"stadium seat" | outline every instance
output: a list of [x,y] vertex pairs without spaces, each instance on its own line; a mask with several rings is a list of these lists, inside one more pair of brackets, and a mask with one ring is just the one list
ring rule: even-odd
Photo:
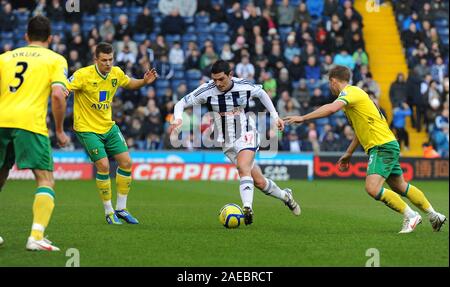
[[208,25],[210,21],[209,16],[205,15],[207,16],[200,15],[196,15],[194,18],[194,22],[196,26],[201,26]]
[[194,26],[190,25],[192,26],[187,26],[186,30],[186,34],[187,33],[193,34],[197,32],[196,31],[195,26]]
[[192,42],[190,41],[196,42],[197,40],[197,35],[191,33],[187,33],[182,36],[182,42],[185,43]]
[[184,83],[185,85],[186,83],[186,81],[184,80],[179,80],[175,79],[171,81],[171,86],[173,91],[175,91],[180,85]]
[[170,35],[166,35],[165,39],[168,45],[171,46],[172,46],[175,41],[181,42],[181,36],[179,35],[172,35],[168,34]]
[[201,79],[202,73],[198,70],[190,70],[186,71],[186,78],[189,80],[197,80]]
[[169,87],[170,87],[170,82],[169,80],[159,79],[155,82],[156,89],[165,89]]
[[184,71],[184,67],[183,64],[172,64],[172,66],[175,72],[178,71]]
[[12,40],[14,37],[14,33],[12,32],[1,32],[0,37],[3,40]]
[[194,90],[199,86],[200,82],[199,80],[189,80],[187,83],[188,92],[190,92]]
[[229,25],[226,23],[211,23],[210,26],[210,30],[215,33],[228,33],[229,31]]
[[182,80],[185,78],[184,71],[180,70],[178,70],[174,72],[174,74],[173,79]]
[[146,40],[147,36],[148,35],[141,33],[143,34],[134,34],[132,38],[134,39],[132,40],[138,43],[140,43]]
[[130,7],[129,11],[130,15],[132,14],[137,15],[141,14],[143,11],[143,7],[137,6],[132,6],[134,7]]

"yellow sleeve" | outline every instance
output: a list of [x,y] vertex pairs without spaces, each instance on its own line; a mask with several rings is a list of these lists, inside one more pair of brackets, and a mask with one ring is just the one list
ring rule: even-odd
[[360,98],[356,92],[352,92],[347,90],[348,91],[343,91],[341,92],[336,100],[342,101],[344,102],[346,106],[353,106],[359,99]]
[[68,88],[70,91],[81,90],[83,87],[83,77],[81,72],[79,71],[81,70],[77,70],[69,79],[69,83]]
[[127,76],[118,66],[117,68],[118,72],[118,76],[119,86],[123,87],[128,85],[130,81],[131,80],[129,76]]
[[64,57],[58,55],[54,64],[54,67],[53,72],[51,76],[51,85],[53,85],[57,84],[62,85],[67,88],[68,86],[68,82],[67,78],[68,68],[67,62]]

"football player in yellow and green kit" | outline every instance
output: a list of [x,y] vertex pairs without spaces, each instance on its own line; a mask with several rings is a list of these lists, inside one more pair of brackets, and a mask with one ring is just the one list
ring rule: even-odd
[[58,247],[54,246],[44,235],[45,229],[49,223],[54,206],[54,197],[53,160],[46,122],[49,95],[51,95],[52,111],[55,123],[56,137],[59,145],[64,146],[70,141],[63,129],[63,123],[65,114],[67,90],[67,62],[62,56],[48,49],[48,45],[51,41],[51,29],[50,22],[45,16],[35,16],[29,20],[25,38],[29,45],[0,55],[0,191],[6,181],[10,169],[16,162],[18,169],[31,169],[35,176],[37,185],[33,207],[33,220],[32,229],[26,245],[27,250],[59,251]]
[[[134,79],[127,76],[119,67],[113,66],[113,58],[114,54],[113,47],[108,43],[101,42],[97,45],[95,51],[95,64],[77,70],[69,80],[69,90],[74,91],[74,128],[77,137],[87,152],[97,168],[96,185],[104,206],[107,224],[121,224],[120,219],[124,219],[127,223],[138,224],[138,220],[127,210],[126,203],[132,179],[131,174],[132,163],[126,142],[118,127],[112,119],[111,103],[116,92],[119,87],[127,89],[138,89],[155,81],[158,75],[153,68],[145,73],[143,79]],[[113,157],[118,163],[118,168],[116,172],[117,202],[115,211],[111,202],[112,195],[111,190],[111,181],[109,175],[109,163],[108,156]]]
[[[351,74],[350,70],[343,66],[337,66],[329,71],[329,86],[333,95],[337,95],[337,99],[332,103],[325,105],[310,113],[302,116],[289,116],[284,119],[288,124],[301,123],[310,120],[326,117],[344,108],[349,123],[353,126],[356,136],[343,156],[339,159],[338,164],[341,170],[348,169],[350,158],[360,143],[369,157],[365,188],[367,193],[377,200],[381,201],[392,209],[404,215],[403,227],[399,233],[411,233],[421,221],[421,216],[407,205],[399,195],[406,197],[417,207],[427,214],[434,231],[439,231],[446,220],[445,216],[435,211],[421,190],[405,181],[399,162],[400,147],[394,135],[391,131],[383,115],[375,104],[363,90],[355,86],[349,85]],[[383,187],[385,180],[392,190]]]

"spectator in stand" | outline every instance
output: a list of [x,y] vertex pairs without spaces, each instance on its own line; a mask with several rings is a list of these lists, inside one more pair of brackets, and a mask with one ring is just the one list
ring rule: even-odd
[[289,73],[287,69],[283,67],[280,71],[279,76],[277,82],[277,95],[282,95],[280,94],[284,91],[288,91],[290,95],[292,91],[292,82],[291,82]]
[[221,59],[227,61],[232,61],[234,57],[234,53],[232,52],[231,47],[229,43],[225,43],[222,49],[220,56]]
[[320,147],[320,151],[323,152],[335,152],[340,151],[340,144],[334,133],[331,131],[329,131],[325,133],[325,135],[324,140],[321,142]]
[[161,59],[162,56],[168,56],[170,49],[167,44],[163,35],[159,34],[156,38],[156,42],[152,45],[152,49],[154,53],[155,60],[157,60]]
[[417,27],[414,23],[410,23],[407,31],[403,33],[403,39],[405,46],[407,49],[418,45],[422,40],[421,34],[418,32]]
[[114,46],[115,51],[119,51],[123,50],[124,46],[128,46],[129,49],[135,58],[137,57],[138,53],[138,48],[136,42],[131,39],[130,35],[126,34],[125,34],[121,40],[122,41],[117,41]]
[[297,133],[293,128],[292,130],[290,130],[287,136],[283,141],[281,147],[282,145],[282,150],[293,152],[299,152],[304,151],[302,147],[302,142],[299,138],[298,134]]
[[50,4],[50,5],[47,6],[47,17],[53,22],[61,22],[65,20],[65,7],[62,6],[59,0],[52,0]]
[[124,35],[131,35],[133,34],[132,29],[128,21],[128,16],[124,14],[121,14],[119,17],[119,21],[117,25],[115,27],[115,40],[122,40]]
[[338,12],[339,6],[339,0],[325,0],[324,7],[323,15],[327,17],[331,17],[334,14]]
[[173,65],[183,65],[185,60],[184,53],[184,52],[179,42],[175,41],[173,44],[173,45],[169,52],[169,62]]
[[381,90],[378,83],[373,79],[372,73],[368,72],[367,75],[366,79],[364,82],[365,85],[367,85],[369,91],[370,91],[374,94],[377,99],[379,99],[381,94]]
[[[9,3],[5,3],[3,7],[3,11],[0,10],[0,31],[11,32],[12,32],[16,29],[18,21],[17,16],[13,13],[11,4]],[[50,14],[49,17],[50,19]]]
[[443,60],[441,56],[437,56],[435,62],[432,66],[430,71],[433,79],[434,80],[438,82],[443,83],[445,76],[449,75],[448,74],[448,66],[444,64]]
[[300,105],[296,99],[295,98],[291,98],[289,92],[287,91],[283,91],[277,103],[277,110],[279,114],[280,118],[282,118],[286,116],[295,115],[300,115]]
[[313,109],[316,108],[317,108],[325,104],[326,104],[327,100],[325,96],[322,94],[322,90],[319,88],[315,88],[313,92],[313,96],[311,98],[309,102],[309,104]]
[[205,50],[203,54],[201,55],[200,60],[200,69],[203,71],[207,69],[209,67],[216,61],[219,59],[218,55],[215,53],[214,48],[212,42],[210,42],[205,45]]
[[172,13],[175,9],[179,11],[179,15],[182,17],[193,17],[197,9],[197,1],[174,0],[159,0],[158,6],[158,10],[163,14],[167,16],[168,15]]
[[409,136],[407,131],[405,127],[406,127],[406,118],[412,114],[411,111],[410,107],[408,106],[406,102],[402,102],[393,109],[393,114],[392,127],[399,143],[402,147],[402,143],[404,143],[403,147],[407,152],[409,149]]
[[241,62],[239,62],[236,66],[236,76],[239,78],[243,78],[252,81],[254,81],[254,77],[255,71],[254,67],[252,63],[250,63],[249,59],[250,58],[246,55],[241,58]]
[[100,27],[99,33],[102,39],[102,41],[106,41],[107,37],[107,35],[112,35],[112,38],[114,38],[115,34],[115,28],[113,24],[112,19],[108,17],[108,18],[105,19],[103,23]]
[[272,99],[276,96],[277,92],[277,82],[276,80],[269,71],[266,71],[262,73],[263,87],[264,90]]
[[398,73],[397,76],[396,80],[391,84],[389,92],[389,95],[392,107],[398,107],[401,103],[405,102],[406,104],[407,100],[407,86],[403,73]]
[[125,45],[122,50],[118,53],[116,60],[117,61],[119,65],[124,65],[133,64],[136,62],[136,58],[129,48],[129,46],[127,45]]
[[436,132],[433,136],[433,140],[436,146],[436,149],[440,157],[447,158],[449,157],[449,125],[444,125],[441,130]]
[[309,57],[308,58],[307,63],[304,69],[304,74],[306,79],[309,83],[310,84],[316,86],[320,84],[321,76],[320,66],[316,64],[316,58],[315,56],[311,56]]
[[354,61],[357,68],[359,68],[362,66],[367,66],[369,63],[367,53],[362,49],[364,48],[360,47],[353,53],[352,57]]
[[434,131],[438,131],[443,129],[442,128],[446,125],[449,125],[449,114],[448,103],[446,103],[445,105],[444,103],[444,108],[442,109],[441,114],[436,117],[434,124]]
[[149,34],[148,35],[152,33],[154,29],[154,20],[152,14],[151,16],[151,11],[148,7],[144,7],[143,11],[142,13],[138,15],[136,22],[135,27],[137,33],[145,34]]
[[168,58],[166,55],[162,55],[160,59],[155,61],[154,67],[156,70],[160,79],[169,80],[172,78],[174,73],[173,68],[169,61],[168,62]]
[[182,16],[180,16],[179,11],[180,10],[174,9],[170,14],[170,15],[165,16],[161,22],[161,33],[164,35],[179,35],[184,33],[186,24]]
[[397,15],[397,20],[401,23],[403,23],[403,21],[407,16],[411,14],[411,4],[412,0],[397,0],[399,1],[395,1],[395,11]]
[[294,21],[297,23],[302,23],[303,21],[310,22],[311,22],[311,17],[307,8],[306,4],[303,2],[301,2],[295,10],[294,15]]
[[296,55],[293,58],[292,62],[288,65],[288,69],[289,73],[290,76],[293,81],[299,81],[301,77],[302,79],[304,76],[304,68],[302,64],[301,65],[301,60],[300,56]]
[[212,6],[210,10],[209,8],[210,19],[210,23],[226,23],[227,21],[225,10],[224,10],[219,1],[215,0],[216,1],[212,1]]
[[349,55],[347,50],[346,49],[342,49],[334,58],[334,59],[333,63],[336,65],[342,65],[347,67],[351,70],[353,70],[355,67],[355,62],[352,57],[353,56]]
[[300,79],[298,88],[296,88],[293,92],[293,98],[297,99],[300,103],[305,103],[303,102],[309,103],[311,96],[306,84],[306,80],[304,79]]
[[286,26],[292,27],[292,26],[294,22],[295,10],[289,4],[289,0],[282,0],[282,2],[277,8],[277,16],[278,14],[277,22],[280,27],[288,27]]
[[422,29],[421,25],[417,12],[413,11],[411,15],[406,18],[403,22],[402,26],[402,30],[404,31],[410,28],[410,24],[414,24],[416,26],[416,30],[419,31],[423,30]]
[[201,56],[199,51],[196,47],[195,49],[193,49],[188,57],[187,57],[185,62],[184,65],[185,70],[192,70],[190,69],[200,70],[200,60]]
[[300,48],[299,48],[295,42],[295,34],[290,34],[287,38],[287,42],[285,47],[284,50],[284,56],[285,60],[289,63],[291,63],[295,55],[296,56],[300,56],[301,52]]

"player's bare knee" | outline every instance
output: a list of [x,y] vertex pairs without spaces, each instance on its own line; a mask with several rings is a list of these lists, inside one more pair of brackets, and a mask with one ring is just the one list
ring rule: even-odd
[[377,198],[376,197],[379,191],[379,188],[378,190],[372,186],[368,185],[366,185],[365,188],[366,192],[373,198]]
[[119,166],[121,169],[125,169],[128,170],[132,168],[132,163],[131,159],[120,163]]
[[96,167],[99,172],[105,173],[109,172],[109,164],[108,160],[105,161],[101,160],[99,162],[98,160],[95,164]]
[[247,176],[251,176],[251,169],[240,166],[237,166],[237,169],[240,177]]

